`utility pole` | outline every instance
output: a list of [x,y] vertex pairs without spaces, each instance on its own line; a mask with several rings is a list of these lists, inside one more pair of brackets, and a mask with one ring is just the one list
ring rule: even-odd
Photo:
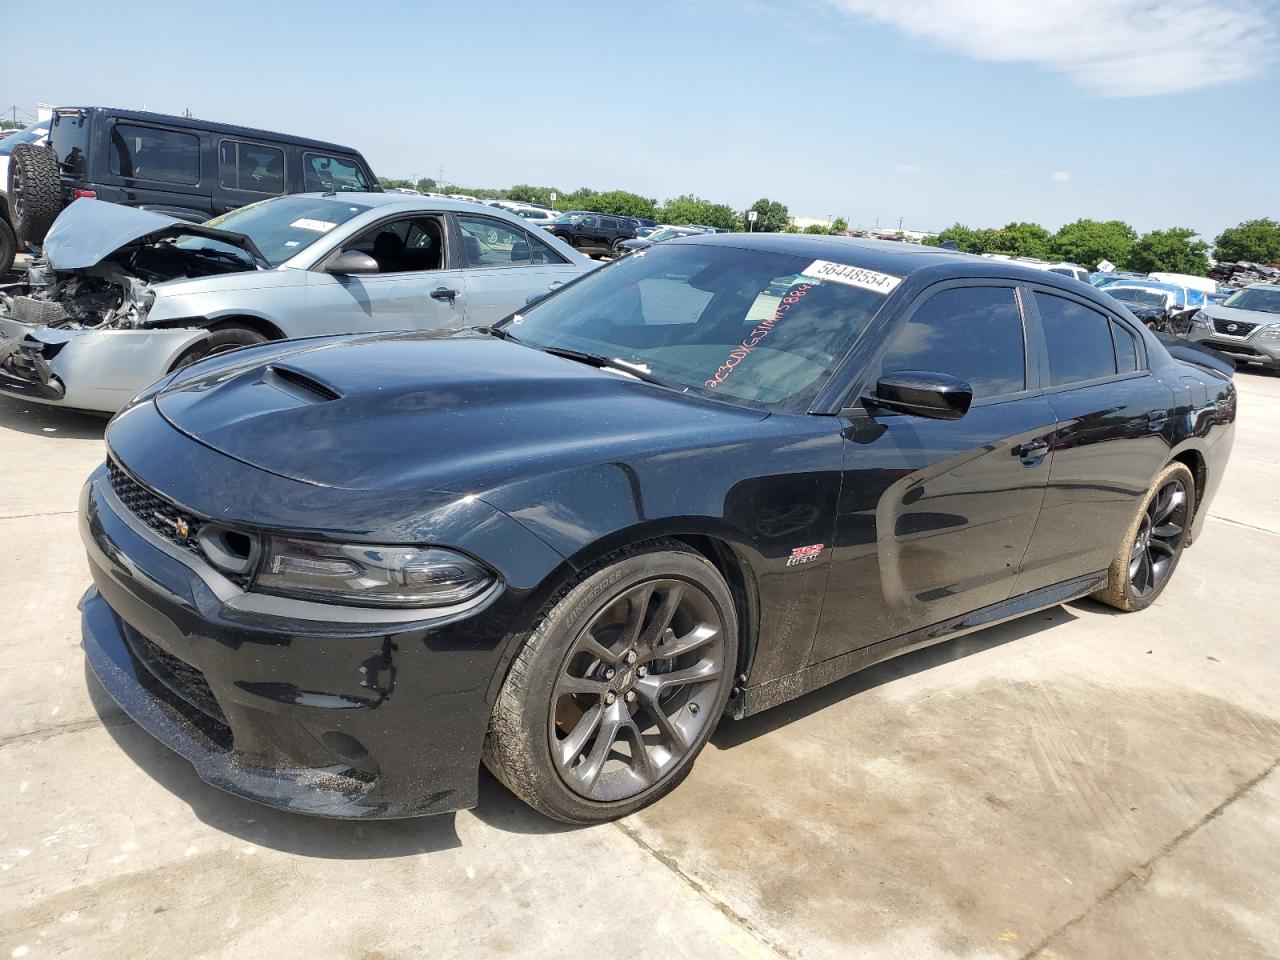
[[898,230],[900,234],[902,231],[903,223],[905,218],[900,216],[898,220],[899,225]]

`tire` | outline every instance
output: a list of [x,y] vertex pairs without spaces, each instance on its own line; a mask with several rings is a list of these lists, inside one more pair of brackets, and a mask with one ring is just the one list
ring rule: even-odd
[[258,331],[236,324],[229,324],[224,326],[212,328],[207,339],[196,344],[183,353],[173,365],[171,371],[183,368],[205,358],[246,346],[251,346],[267,342],[269,338]]
[[482,756],[488,769],[520,799],[547,816],[571,824],[595,824],[628,815],[658,800],[684,780],[723,712],[737,672],[737,616],[729,589],[714,565],[682,543],[664,540],[625,548],[595,565],[551,602],[513,662],[492,711]]
[[6,220],[0,217],[0,279],[8,274],[13,265],[17,249],[17,242],[15,234]]
[[62,209],[61,184],[57,156],[50,147],[21,144],[14,147],[10,159],[8,191],[13,230],[21,242],[37,245],[42,243],[49,229]]
[[1193,474],[1183,463],[1175,462],[1165,467],[1154,481],[1109,568],[1107,587],[1093,596],[1100,601],[1125,612],[1142,610],[1151,605],[1169,583],[1189,537],[1191,522],[1195,512],[1197,494]]

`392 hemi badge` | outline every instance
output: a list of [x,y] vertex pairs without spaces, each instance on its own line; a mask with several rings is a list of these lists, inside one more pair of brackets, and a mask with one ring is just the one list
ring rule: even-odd
[[793,549],[786,564],[787,567],[795,566],[811,562],[817,559],[821,554],[825,548],[825,544],[817,544],[799,547]]

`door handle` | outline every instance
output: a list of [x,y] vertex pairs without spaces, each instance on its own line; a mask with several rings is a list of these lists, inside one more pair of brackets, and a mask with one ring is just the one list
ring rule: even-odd
[[1025,466],[1035,466],[1042,462],[1050,449],[1049,443],[1043,440],[1035,440],[1013,447],[1013,453],[1019,457]]
[[1147,418],[1149,429],[1153,431],[1158,431],[1162,429],[1167,422],[1169,413],[1166,409],[1165,410],[1152,411],[1147,414]]
[[443,301],[447,300],[452,305],[455,301],[458,294],[457,290],[447,288],[442,286],[437,288],[430,293],[430,297],[436,300]]

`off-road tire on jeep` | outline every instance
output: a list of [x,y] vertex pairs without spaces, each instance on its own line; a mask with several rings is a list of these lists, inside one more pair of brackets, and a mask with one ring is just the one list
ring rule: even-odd
[[13,230],[21,242],[38,245],[42,243],[49,229],[62,209],[61,183],[57,155],[50,147],[31,144],[21,144],[14,147],[10,160],[8,191]]
[[226,352],[245,346],[252,346],[267,342],[270,338],[255,330],[238,324],[230,323],[225,325],[212,327],[207,339],[188,348],[174,363],[170,370],[181,369],[207,357]]
[[1189,537],[1197,502],[1195,480],[1190,469],[1180,462],[1173,462],[1164,468],[1154,481],[1109,568],[1107,587],[1093,595],[1095,599],[1122,611],[1132,612],[1144,609],[1153,603],[1170,581]]
[[706,558],[676,540],[657,540],[620,549],[589,568],[552,600],[513,661],[492,711],[482,755],[487,768],[518,797],[548,817],[572,824],[598,823],[625,816],[659,799],[683,781],[723,713],[737,672],[738,622],[730,590],[717,569]]
[[16,255],[17,247],[16,237],[11,227],[4,218],[0,216],[0,280],[11,270]]

